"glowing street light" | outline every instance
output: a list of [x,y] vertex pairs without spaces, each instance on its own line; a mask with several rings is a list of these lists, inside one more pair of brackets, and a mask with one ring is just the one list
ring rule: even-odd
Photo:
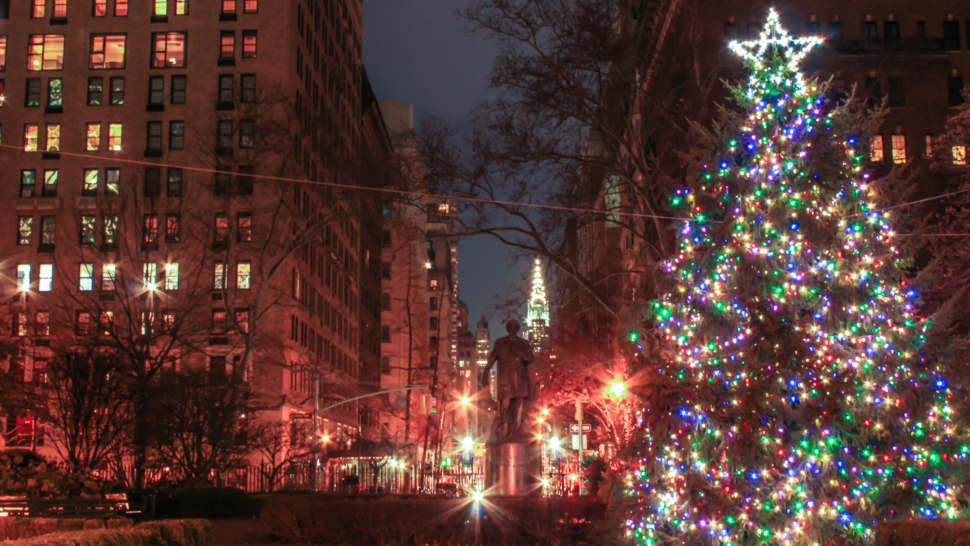
[[466,436],[462,441],[462,445],[463,449],[467,451],[471,451],[473,448],[473,440],[470,436]]
[[610,393],[613,398],[619,399],[623,397],[625,393],[626,388],[621,375],[616,373],[610,388]]
[[475,503],[481,502],[484,498],[484,496],[483,492],[475,490],[472,494],[472,498]]
[[557,437],[552,437],[549,442],[550,448],[551,450],[555,451],[560,449],[560,439]]
[[462,406],[467,406],[470,404],[470,400],[469,397],[465,396],[467,397],[462,397],[460,401]]

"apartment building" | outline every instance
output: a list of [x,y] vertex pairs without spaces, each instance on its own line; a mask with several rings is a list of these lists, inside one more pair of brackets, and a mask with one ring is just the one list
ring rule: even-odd
[[[325,185],[357,181],[363,119],[361,48],[362,5],[359,0],[28,0],[0,3],[0,136],[0,185],[8,194],[0,203],[0,241],[3,320],[20,349],[9,364],[28,381],[43,381],[46,362],[59,352],[81,345],[108,346],[141,356],[140,378],[148,381],[173,369],[207,369],[213,381],[236,377],[255,395],[260,418],[292,424],[294,446],[306,447],[313,437],[306,418],[314,407],[314,382],[320,378],[320,408],[356,394],[362,376],[377,377],[376,319],[361,321],[364,306],[374,314],[376,303],[361,291],[378,273],[372,217],[361,213],[362,196]],[[363,416],[355,404],[346,404],[324,413],[320,432],[339,448],[357,437]],[[6,443],[23,443],[25,415],[3,417]]]
[[[382,243],[382,389],[401,389],[416,385],[426,386],[426,391],[407,390],[387,394],[389,410],[383,418],[388,441],[398,447],[408,447],[415,457],[426,457],[419,452],[449,438],[460,399],[458,388],[457,240],[453,235],[456,210],[451,203],[416,195],[411,200],[391,206],[385,219]],[[381,100],[380,106],[399,160],[404,184],[418,192],[424,189],[423,168],[410,135],[414,128],[413,107],[391,100]]]

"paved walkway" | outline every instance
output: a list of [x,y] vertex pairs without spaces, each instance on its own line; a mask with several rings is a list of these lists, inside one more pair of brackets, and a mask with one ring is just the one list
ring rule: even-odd
[[268,531],[258,519],[211,519],[212,529],[212,546],[284,546],[285,542],[275,540]]

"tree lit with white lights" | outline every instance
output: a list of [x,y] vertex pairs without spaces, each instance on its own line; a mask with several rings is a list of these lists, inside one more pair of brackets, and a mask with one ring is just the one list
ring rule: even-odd
[[772,11],[760,39],[730,45],[744,60],[752,78],[733,93],[742,113],[729,115],[710,137],[710,146],[697,161],[697,175],[671,197],[671,205],[688,219],[678,232],[679,253],[664,264],[671,288],[667,296],[652,304],[657,328],[671,351],[659,371],[667,402],[637,412],[643,430],[642,457],[631,466],[627,490],[635,506],[626,526],[638,544],[805,544],[871,543],[877,519],[955,517],[960,511],[957,486],[966,474],[966,427],[953,410],[954,385],[948,385],[945,370],[920,354],[929,324],[916,316],[916,292],[907,285],[901,269],[909,263],[899,249],[887,200],[888,181],[871,179],[867,166],[869,137],[879,124],[857,101],[840,102],[825,96],[825,86],[803,78],[798,65],[821,38],[793,38],[780,26],[778,14]]

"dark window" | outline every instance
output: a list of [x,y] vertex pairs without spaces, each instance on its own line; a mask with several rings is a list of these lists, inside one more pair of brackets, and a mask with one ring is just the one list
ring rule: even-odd
[[436,297],[431,297],[429,300],[429,309],[432,310],[437,310],[438,308],[438,298]]
[[249,149],[254,148],[255,142],[255,122],[252,120],[243,120],[240,125],[240,148],[245,149]]
[[728,22],[724,24],[725,33],[725,37],[730,40],[738,40],[740,32],[738,24],[732,22]]
[[960,49],[959,29],[957,21],[943,21],[943,49],[947,51],[954,51]]
[[145,169],[144,192],[144,197],[160,197],[161,168],[150,167]]
[[36,107],[40,106],[41,98],[41,78],[29,78],[26,82],[26,92],[25,107]]
[[391,339],[390,325],[381,325],[381,341],[384,343],[390,343]]
[[251,213],[246,212],[244,213],[238,213],[237,218],[237,242],[251,242],[252,238],[252,217]]
[[55,216],[41,216],[41,238],[40,245],[51,246],[55,245],[56,221]]
[[88,82],[87,105],[92,106],[99,106],[102,104],[103,88],[103,77],[89,77]]
[[177,120],[177,121],[170,121],[170,150],[184,150],[184,121]]
[[218,129],[217,133],[218,137],[217,147],[222,150],[229,150],[232,146],[232,122],[227,120],[220,120],[218,123]]
[[905,96],[903,78],[895,77],[891,77],[887,79],[888,85],[888,106],[894,108],[905,107]]
[[878,37],[877,28],[877,23],[872,21],[866,21],[862,23],[862,39],[868,39],[873,40]]
[[806,36],[819,36],[822,34],[821,23],[819,22],[811,21],[806,23]]
[[229,224],[227,214],[216,214],[214,219],[215,233],[215,243],[226,243],[229,239]]
[[106,171],[106,185],[105,187],[107,195],[120,195],[120,169],[114,168],[108,168]]
[[219,103],[233,103],[234,87],[234,75],[219,75]]
[[391,279],[391,266],[390,262],[382,262],[382,279]]
[[382,247],[386,248],[392,246],[392,234],[390,230],[382,230],[382,237],[381,241]]
[[171,104],[185,104],[186,98],[186,84],[187,86],[186,76],[173,76],[171,82]]
[[176,214],[170,214],[166,216],[165,238],[167,243],[178,243],[180,240],[180,216]]
[[900,37],[900,27],[898,21],[884,21],[884,39],[888,42],[897,41]]
[[829,38],[833,40],[842,40],[844,37],[844,32],[843,23],[840,21],[836,21],[828,23],[827,33]]
[[245,30],[242,32],[243,42],[243,47],[242,58],[257,58],[257,30]]
[[868,100],[872,106],[881,102],[883,95],[881,89],[881,83],[878,78],[869,77],[865,79],[865,83]]
[[391,373],[390,356],[381,356],[381,371],[382,375],[390,375]]
[[44,170],[44,178],[42,192],[42,197],[57,197],[57,188],[59,175],[59,171],[55,169],[56,170]]
[[917,21],[917,38],[920,43],[927,43],[926,23],[923,21]]
[[147,150],[162,150],[162,122],[157,121],[155,122],[148,122],[147,127]]
[[962,105],[964,101],[962,93],[963,89],[963,76],[951,76],[947,78],[947,85],[949,106],[954,107]]
[[240,166],[238,170],[239,171],[238,180],[238,188],[237,190],[239,195],[253,195],[253,186],[254,178],[253,180],[254,168],[251,166]]
[[171,197],[181,197],[183,192],[183,170],[179,168],[168,168],[167,191],[167,195]]
[[216,177],[214,191],[215,195],[219,196],[224,195],[231,188],[232,182],[232,175],[227,172],[217,172]]
[[758,36],[762,29],[762,25],[757,22],[748,22],[746,28],[747,32],[747,36],[749,40],[753,40]]
[[124,77],[112,77],[110,81],[111,86],[110,105],[124,105],[125,82]]
[[245,74],[241,76],[241,86],[242,90],[241,95],[241,102],[246,103],[251,103],[255,102],[256,88],[256,74]]
[[164,92],[164,77],[160,76],[152,76],[149,80],[149,98],[148,103],[152,105],[159,105],[163,104]]

